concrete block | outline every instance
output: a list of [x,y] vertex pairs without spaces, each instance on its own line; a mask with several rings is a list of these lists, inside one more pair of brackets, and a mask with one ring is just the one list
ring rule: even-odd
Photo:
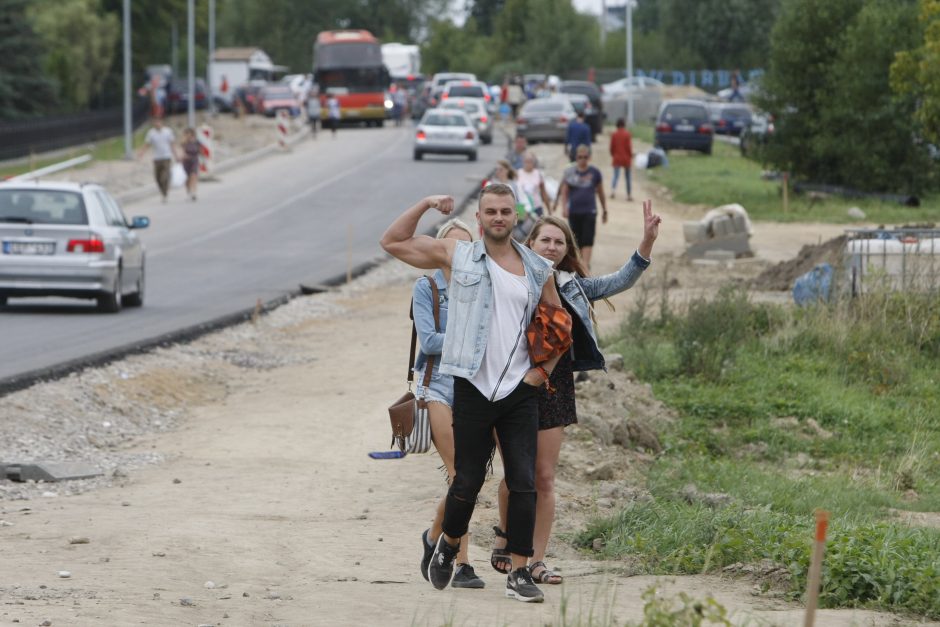
[[29,481],[38,481],[53,482],[72,479],[82,479],[103,475],[102,471],[88,464],[77,462],[39,462],[30,464],[0,464],[0,477],[4,477],[10,480],[22,482]]

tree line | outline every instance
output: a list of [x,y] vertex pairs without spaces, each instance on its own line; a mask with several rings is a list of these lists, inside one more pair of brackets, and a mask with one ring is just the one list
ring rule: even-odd
[[[937,161],[940,139],[940,0],[640,0],[633,17],[634,67],[667,69],[765,68],[757,103],[775,117],[777,132],[765,155],[769,163],[800,178],[873,190],[921,193],[938,185]],[[471,71],[490,81],[500,81],[507,73],[536,72],[569,75],[590,68],[624,68],[626,36],[623,28],[601,36],[599,19],[576,12],[570,0],[468,0],[460,27],[452,18],[452,2],[443,0],[216,0],[218,46],[261,46],[277,62],[297,72],[311,71],[313,41],[320,30],[363,27],[385,41],[420,42],[425,74],[448,69]],[[0,120],[120,104],[122,91],[121,0],[0,0]],[[134,84],[142,82],[144,66],[169,62],[175,55],[186,68],[186,0],[132,1]],[[196,68],[202,75],[207,59],[208,1],[196,0]]]

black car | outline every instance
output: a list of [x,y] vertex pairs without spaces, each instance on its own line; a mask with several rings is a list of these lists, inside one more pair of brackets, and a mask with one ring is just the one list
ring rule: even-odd
[[711,103],[709,106],[711,115],[711,119],[715,134],[738,136],[751,124],[752,110],[747,106],[742,104],[732,103]]
[[591,127],[592,133],[595,136],[601,133],[604,121],[604,115],[600,89],[595,83],[587,81],[581,81],[569,80],[560,82],[558,90],[560,94],[581,94],[588,97],[592,107],[592,111],[586,115],[585,122]]
[[672,149],[683,149],[699,151],[707,155],[711,154],[714,132],[707,105],[702,101],[677,99],[665,101],[661,106],[657,117],[654,140],[655,144],[665,151]]
[[[166,108],[169,113],[178,113],[188,111],[189,87],[189,81],[185,79],[170,78],[167,87],[167,103]],[[196,78],[194,85],[195,110],[202,110],[206,109],[208,105],[206,84],[202,78]]]

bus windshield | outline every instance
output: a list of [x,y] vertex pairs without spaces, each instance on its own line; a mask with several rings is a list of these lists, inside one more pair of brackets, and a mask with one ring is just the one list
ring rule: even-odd
[[317,74],[317,82],[322,92],[333,88],[344,88],[347,93],[363,93],[381,91],[388,87],[388,79],[382,68],[352,68],[348,69],[320,70]]

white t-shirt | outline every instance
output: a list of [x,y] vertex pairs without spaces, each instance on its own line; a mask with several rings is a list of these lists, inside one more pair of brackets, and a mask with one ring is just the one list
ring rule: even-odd
[[493,288],[493,296],[488,339],[479,370],[469,380],[479,392],[492,401],[499,400],[509,395],[518,385],[530,368],[525,331],[528,321],[525,317],[528,300],[528,278],[507,272],[487,255],[486,262]]
[[145,136],[145,142],[152,146],[153,160],[164,160],[173,158],[172,145],[175,138],[172,130],[166,126],[160,129],[154,128],[150,128]]
[[532,209],[540,208],[544,208],[542,197],[540,191],[540,186],[543,180],[541,173],[536,167],[530,172],[520,169],[516,171],[518,185],[524,196],[521,202],[527,202],[531,205]]

